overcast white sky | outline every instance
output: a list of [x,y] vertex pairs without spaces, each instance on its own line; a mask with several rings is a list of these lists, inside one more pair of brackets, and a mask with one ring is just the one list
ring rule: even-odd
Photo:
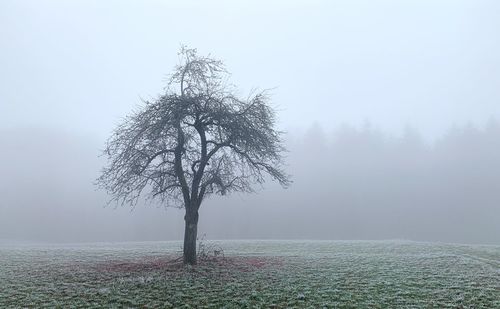
[[388,131],[399,132],[408,123],[430,138],[440,135],[454,123],[483,123],[491,117],[500,118],[500,1],[177,1],[36,1],[2,0],[0,7],[0,129],[23,127],[48,127],[94,135],[105,138],[120,119],[144,98],[155,96],[162,91],[166,76],[177,62],[177,52],[181,43],[196,48],[203,54],[209,53],[225,61],[234,81],[244,94],[253,87],[274,88],[274,102],[280,109],[281,125],[285,128],[305,127],[316,121],[328,128],[344,123],[362,124],[366,119]]

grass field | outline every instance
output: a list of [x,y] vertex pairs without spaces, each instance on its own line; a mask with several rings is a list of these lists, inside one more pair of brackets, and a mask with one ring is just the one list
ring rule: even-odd
[[374,242],[356,241],[219,241],[211,243],[224,248],[224,256],[204,260],[196,267],[183,267],[179,260],[181,242],[108,243],[69,245],[46,245],[6,244],[0,245],[0,308],[70,308],[74,307],[119,308],[500,308],[500,246],[479,246],[387,241]]

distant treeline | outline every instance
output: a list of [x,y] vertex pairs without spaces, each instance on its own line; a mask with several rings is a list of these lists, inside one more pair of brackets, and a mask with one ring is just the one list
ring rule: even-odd
[[[428,241],[487,243],[500,244],[500,140],[500,124],[493,120],[481,127],[471,125],[455,126],[440,138],[428,141],[420,136],[417,129],[407,128],[400,134],[388,134],[368,124],[360,128],[345,125],[330,131],[315,125],[304,131],[287,133],[288,152],[288,169],[295,181],[289,189],[283,190],[276,184],[268,183],[255,194],[208,199],[201,210],[200,235],[206,232],[207,238],[391,239],[398,238]],[[93,183],[103,163],[98,154],[104,142],[54,130],[38,130],[27,129],[0,132],[0,169],[3,173],[0,177],[0,238],[28,240],[85,241],[181,239],[183,230],[182,211],[140,204],[132,213],[127,209],[104,208],[106,197],[103,192],[96,191]]]
[[[307,205],[306,214],[319,230],[318,236],[324,233],[326,237],[355,238],[389,238],[398,237],[425,240],[459,241],[463,242],[500,241],[500,149],[500,124],[492,119],[487,125],[478,128],[472,125],[456,126],[451,128],[442,137],[430,142],[421,137],[417,129],[407,127],[401,135],[387,134],[368,124],[361,128],[345,125],[329,133],[316,124],[301,136],[289,136],[289,155],[290,167],[295,177],[290,203]],[[335,232],[330,232],[329,228],[323,228],[331,223]]]

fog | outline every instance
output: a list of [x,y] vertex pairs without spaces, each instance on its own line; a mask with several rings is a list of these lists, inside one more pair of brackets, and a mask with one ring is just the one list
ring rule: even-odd
[[64,242],[158,240],[181,239],[184,230],[183,211],[152,203],[141,203],[134,209],[105,204],[109,198],[93,184],[105,162],[99,155],[114,126],[145,98],[154,97],[163,91],[167,75],[178,61],[177,52],[182,43],[223,60],[243,96],[253,88],[272,88],[272,101],[278,112],[279,128],[286,131],[287,167],[295,182],[286,190],[269,181],[255,193],[210,198],[201,206],[199,234],[211,239],[406,239],[426,241],[500,244],[500,36],[500,2],[493,1],[243,1],[236,3],[225,1],[10,1],[0,2],[0,240]]

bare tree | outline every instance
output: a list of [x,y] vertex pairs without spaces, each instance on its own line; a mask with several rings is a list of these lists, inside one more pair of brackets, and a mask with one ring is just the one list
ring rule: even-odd
[[196,247],[198,212],[203,200],[214,193],[222,195],[235,191],[253,192],[252,183],[263,183],[267,174],[286,188],[290,183],[289,176],[283,171],[282,162],[283,145],[280,132],[275,129],[275,113],[268,103],[269,97],[265,91],[254,94],[243,100],[234,94],[234,87],[226,83],[227,73],[222,62],[209,57],[199,56],[195,49],[182,48],[180,52],[181,62],[175,69],[169,80],[165,93],[152,102],[148,101],[120,124],[109,139],[105,151],[108,163],[96,183],[111,195],[113,201],[134,206],[142,195],[158,199],[167,205],[185,208],[185,230],[183,256],[185,264],[196,264]]

